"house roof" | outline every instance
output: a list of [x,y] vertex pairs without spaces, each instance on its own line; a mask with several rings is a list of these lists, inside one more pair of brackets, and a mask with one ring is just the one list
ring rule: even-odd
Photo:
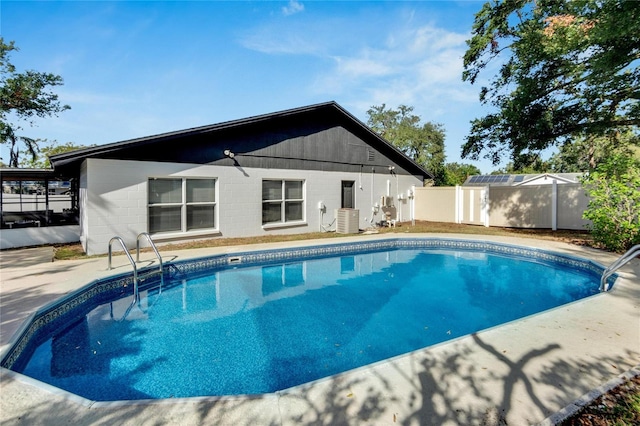
[[510,174],[488,175],[473,175],[468,177],[462,186],[519,186],[540,179],[548,179],[555,180],[567,183],[578,183],[583,173],[559,173],[555,174],[547,173],[542,173],[538,174]]
[[[90,158],[107,158],[111,159],[152,160],[158,147],[171,141],[215,136],[217,134],[233,132],[237,133],[247,129],[264,128],[260,126],[295,124],[302,121],[311,122],[317,120],[334,121],[355,131],[364,140],[399,163],[409,172],[416,175],[421,175],[425,178],[432,177],[430,173],[390,143],[381,137],[334,101],[286,110],[203,126],[138,138],[57,154],[50,157],[50,161],[55,170],[62,172],[71,169],[77,169],[84,160]],[[182,162],[197,162],[192,157]]]

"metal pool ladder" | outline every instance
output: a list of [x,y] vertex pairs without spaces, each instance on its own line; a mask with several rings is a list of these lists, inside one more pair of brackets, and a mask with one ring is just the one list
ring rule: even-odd
[[602,291],[609,291],[609,286],[606,281],[614,272],[620,268],[640,254],[640,244],[639,244],[632,247],[619,258],[608,267],[604,271],[601,278],[599,290]]
[[[133,282],[134,298],[133,303],[139,302],[138,276],[138,272],[136,264],[128,250],[122,238],[118,236],[113,236],[109,242],[108,253],[108,270],[112,270],[112,244],[114,241],[118,241],[122,247],[133,268]],[[159,261],[159,270],[161,282],[161,289],[164,283],[163,278],[163,264],[162,259],[154,243],[148,233],[144,232],[138,235],[136,243],[137,251],[136,261],[139,262],[140,248],[140,238],[145,237],[154,251]]]

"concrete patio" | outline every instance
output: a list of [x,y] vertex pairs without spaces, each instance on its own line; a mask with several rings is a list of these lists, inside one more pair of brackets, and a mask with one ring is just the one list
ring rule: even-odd
[[[509,425],[549,424],[571,410],[576,399],[640,365],[640,260],[636,259],[622,269],[613,290],[511,323],[332,377],[272,394],[246,397],[197,398],[118,403],[98,403],[85,400],[5,369],[0,369],[0,424],[5,425],[51,425],[64,424],[91,425],[200,424],[239,425]],[[53,261],[51,248],[0,251],[0,343],[2,351],[6,350],[13,335],[36,309],[98,278],[129,270],[130,266],[125,256],[114,256],[115,271],[107,271],[106,257],[75,261]],[[421,234],[414,237],[477,239],[534,247],[591,259],[607,267],[618,256],[585,247],[541,240],[467,235]],[[289,247],[399,237],[392,234],[250,246],[161,252],[164,261],[266,248]],[[142,257],[153,263],[153,253],[144,253]],[[496,309],[500,309],[500,301],[496,299]]]

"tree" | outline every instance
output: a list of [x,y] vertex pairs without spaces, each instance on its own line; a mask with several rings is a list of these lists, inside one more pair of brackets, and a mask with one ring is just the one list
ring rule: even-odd
[[628,156],[617,154],[609,157],[598,166],[594,172],[588,174],[583,183],[586,191],[590,198],[589,204],[583,215],[584,218],[592,221],[591,230],[594,240],[608,250],[623,252],[636,244],[640,244],[640,162]]
[[37,140],[16,134],[23,128],[19,125],[9,123],[10,117],[18,121],[27,122],[30,126],[34,126],[34,119],[55,116],[71,107],[61,104],[57,95],[50,90],[51,87],[62,85],[63,81],[61,77],[55,74],[38,72],[31,70],[20,73],[16,72],[16,67],[10,63],[10,53],[18,50],[13,41],[6,44],[4,38],[0,37],[0,143],[8,143],[10,147],[10,167],[18,167],[20,153],[19,144],[24,144],[34,160],[37,155]]
[[481,73],[498,61],[499,71],[480,92],[480,103],[498,110],[474,121],[462,149],[463,157],[477,159],[482,154],[497,164],[506,151],[513,156],[538,152],[557,143],[569,143],[577,138],[609,135],[627,129],[636,131],[640,121],[640,2],[613,0],[497,0],[485,4],[477,14],[464,58],[463,80],[475,85]]
[[580,137],[570,143],[566,143],[559,147],[559,151],[549,158],[549,164],[551,171],[558,173],[587,172],[594,169],[601,163],[612,155],[618,155],[626,157],[634,157],[634,147],[637,148],[640,144],[640,137],[628,131],[609,136],[599,137]]
[[470,175],[480,175],[481,171],[475,166],[468,164],[460,164],[455,162],[453,163],[447,163],[445,166],[445,185],[449,186],[462,185]]
[[445,171],[444,167],[445,157],[444,148],[445,132],[441,124],[428,122],[421,125],[421,118],[413,113],[413,107],[400,105],[397,110],[389,109],[383,104],[379,106],[373,106],[367,111],[368,119],[367,123],[375,132],[398,148],[420,165],[434,175],[434,185],[442,185],[445,181]]
[[551,171],[551,165],[549,161],[545,161],[539,153],[527,152],[513,157],[511,161],[507,162],[505,166],[501,168],[493,170],[490,174],[494,175],[503,174],[533,174],[546,173]]
[[[64,144],[58,144],[56,141],[50,142],[46,140],[38,140],[38,150],[35,157],[27,159],[23,159],[19,162],[21,167],[34,168],[50,168],[51,166],[49,159],[50,156],[86,148],[96,145],[85,146],[81,145],[76,145],[72,142],[68,142]],[[48,144],[49,145],[41,146],[44,144]]]
[[10,151],[9,167],[17,167],[18,165],[20,155],[19,142],[24,144],[27,151],[33,159],[35,159],[38,151],[37,140],[24,136],[17,136],[14,131],[13,127],[9,125],[6,125],[0,120],[0,137],[1,143],[8,143],[10,146],[9,153]]

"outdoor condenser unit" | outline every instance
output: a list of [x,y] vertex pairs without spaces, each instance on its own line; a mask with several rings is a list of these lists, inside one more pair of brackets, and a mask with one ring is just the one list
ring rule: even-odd
[[336,233],[344,234],[359,233],[359,210],[355,209],[348,209],[344,208],[337,210],[336,219]]

